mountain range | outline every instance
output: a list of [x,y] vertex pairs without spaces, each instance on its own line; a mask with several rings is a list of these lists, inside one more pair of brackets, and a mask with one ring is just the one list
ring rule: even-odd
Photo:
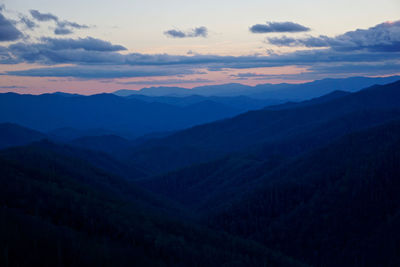
[[208,161],[222,156],[226,154],[246,150],[250,154],[263,158],[275,153],[286,154],[291,154],[324,144],[344,134],[378,124],[399,117],[400,90],[399,92],[400,81],[387,85],[370,87],[359,92],[350,94],[324,102],[319,98],[296,105],[291,108],[276,108],[272,110],[266,109],[248,112],[232,118],[190,128],[173,134],[161,139],[151,140],[140,146],[136,147],[132,154],[132,160],[142,165],[161,172],[203,161]]
[[218,96],[222,97],[245,96],[257,99],[282,100],[299,101],[322,96],[334,91],[339,90],[350,92],[355,92],[364,88],[377,84],[384,84],[393,82],[399,80],[400,76],[392,76],[388,77],[375,77],[377,78],[367,77],[329,78],[298,84],[290,84],[286,83],[278,84],[261,84],[254,86],[249,86],[238,83],[205,86],[195,87],[191,89],[176,87],[156,87],[144,88],[140,90],[119,90],[113,93],[120,96],[144,95],[147,96],[170,96],[181,97],[194,95],[203,96]]
[[[60,262],[67,266],[175,266],[400,266],[400,197],[400,81],[362,88],[364,79],[353,78],[346,81],[358,84],[346,89],[340,86],[321,95],[301,101],[280,101],[275,103],[247,96],[151,96],[141,95],[119,96],[109,94],[86,96],[62,94],[30,95],[4,94],[0,95],[0,200],[0,266],[58,266]],[[137,129],[158,122],[145,131]],[[310,88],[329,79],[309,84]]]
[[0,122],[11,122],[44,132],[51,132],[64,138],[68,138],[67,130],[74,138],[90,132],[96,135],[107,133],[114,133],[131,138],[154,132],[162,132],[178,130],[198,124],[233,116],[239,114],[243,109],[228,106],[209,100],[198,102],[185,106],[181,106],[155,102],[150,103],[141,100],[124,98],[109,94],[104,94],[89,96],[74,95],[66,96],[58,94],[30,95],[22,95],[11,93],[0,94]]

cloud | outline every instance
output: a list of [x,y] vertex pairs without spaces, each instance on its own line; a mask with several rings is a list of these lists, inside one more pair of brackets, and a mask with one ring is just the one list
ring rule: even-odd
[[293,22],[268,22],[265,24],[257,24],[250,27],[249,30],[253,33],[277,33],[288,32],[292,33],[301,32],[305,32],[310,31],[310,28],[304,26]]
[[120,45],[115,45],[107,41],[90,37],[85,38],[71,39],[65,38],[61,39],[53,38],[41,38],[41,43],[27,43],[21,42],[10,45],[8,48],[0,47],[0,63],[5,64],[12,64],[25,62],[28,63],[36,63],[50,65],[67,63],[76,64],[112,64],[123,65],[124,59],[125,56],[115,52],[126,50],[126,48]]
[[178,30],[167,30],[169,31],[166,31],[163,33],[169,37],[176,38],[184,38],[186,37],[186,33],[183,32]]
[[87,38],[69,39],[46,38],[42,38],[42,39],[48,47],[55,50],[76,49],[83,49],[89,51],[96,51],[109,52],[122,51],[127,49],[121,45],[114,45],[110,42],[95,38],[91,37],[85,37]]
[[126,48],[121,45],[114,45],[107,41],[90,37],[74,39],[66,38],[59,39],[55,38],[43,37],[45,38],[41,38],[41,43],[30,44],[18,43],[10,46],[11,50],[15,51],[26,52],[30,51],[39,53],[47,51],[52,52],[50,51],[67,50],[81,50],[90,51],[109,52],[113,52],[126,50]]
[[21,16],[20,19],[19,23],[23,24],[26,28],[32,30],[37,27],[37,25],[34,21],[30,19],[26,16]]
[[293,74],[269,74],[249,73],[251,72],[244,73],[240,73],[232,75],[229,75],[234,78],[235,78],[235,80],[264,80],[278,79],[295,80],[306,79],[310,79],[310,77],[314,75],[315,78],[315,73],[310,71],[306,71],[308,72],[304,72]]
[[114,45],[107,41],[90,37],[85,38],[71,39],[70,38],[66,39],[66,38],[62,39],[52,38],[42,38],[43,44],[47,46],[50,49],[55,50],[78,49],[83,49],[87,51],[100,51],[105,52],[122,51],[127,49],[120,45]]
[[185,32],[180,30],[174,30],[176,29],[169,30],[164,32],[165,35],[172,38],[187,38],[202,37],[206,38],[208,35],[208,30],[206,27],[202,26],[200,27],[198,27]]
[[23,43],[23,42],[12,44],[8,48],[0,47],[0,63],[9,63],[10,61],[19,62],[35,63],[51,65],[56,64],[87,64],[110,65],[153,66],[177,66],[181,65],[196,66],[199,68],[207,68],[211,70],[219,70],[222,68],[250,68],[280,66],[291,65],[309,65],[317,63],[356,62],[375,62],[399,58],[400,53],[397,52],[389,53],[377,51],[368,51],[364,50],[356,51],[344,51],[327,48],[322,49],[302,50],[284,54],[274,54],[266,56],[257,55],[237,56],[201,55],[202,54],[188,55],[148,54],[135,53],[125,54],[117,53],[125,48],[102,40],[88,37],[83,39],[68,39],[42,38],[40,43]]
[[67,28],[57,27],[54,31],[55,34],[58,35],[65,35],[72,34],[73,32],[73,31]]
[[84,29],[89,28],[89,26],[80,24],[74,22],[66,21],[60,21],[57,23],[58,27],[64,28],[67,27],[71,27],[77,29]]
[[248,73],[240,73],[232,75],[231,76],[231,77],[244,78],[262,77],[266,76],[266,74],[249,73]]
[[0,89],[21,89],[28,88],[26,86],[0,86]]
[[246,73],[241,73],[230,75],[232,77],[236,79],[237,80],[241,80],[256,79],[262,79],[260,80],[275,78],[276,75],[267,74],[263,74],[253,73],[248,72]]
[[280,55],[275,54],[267,56],[254,55],[244,56],[231,56],[205,55],[197,54],[192,56],[182,55],[156,54],[143,54],[139,53],[121,54],[114,50],[120,50],[113,45],[103,47],[101,46],[92,46],[90,41],[87,45],[82,40],[88,39],[51,39],[47,38],[41,43],[32,44],[22,43],[18,43],[11,45],[7,48],[0,49],[0,58],[2,63],[12,60],[19,62],[38,63],[51,65],[54,64],[87,64],[110,65],[153,66],[188,66],[200,68],[207,68],[211,70],[219,70],[223,68],[251,68],[296,65],[310,65],[318,63],[357,62],[377,62],[399,58],[400,53],[395,53],[360,51],[338,51],[331,49],[302,50]]
[[354,31],[350,31],[335,37],[330,37],[322,35],[317,37],[309,36],[301,38],[293,38],[285,36],[281,37],[275,37],[267,38],[267,42],[274,45],[296,47],[301,46],[313,48],[324,47],[328,47],[337,51],[347,51],[368,50],[374,52],[400,52],[400,21],[396,21],[394,22],[390,22],[382,23],[367,29],[358,29]]
[[29,63],[35,63],[47,65],[68,64],[92,64],[107,65],[111,64],[118,65],[123,65],[124,61],[124,56],[118,53],[107,51],[94,47],[79,45],[76,42],[76,48],[72,47],[68,48],[65,42],[66,49],[51,43],[46,42],[44,43],[38,43],[34,44],[26,43],[18,43],[8,46],[8,53],[3,52],[3,57],[0,57],[3,64],[14,60],[15,63],[20,63],[24,62]]
[[90,28],[87,26],[78,24],[71,22],[64,21],[62,22],[57,23],[57,26],[55,30],[54,29],[54,34],[59,35],[66,35],[71,34],[74,32],[73,29],[81,29]]
[[[368,29],[344,33],[341,38],[333,37],[328,37],[327,42],[323,37],[307,41],[309,48],[281,54],[271,53],[263,55],[258,54],[243,56],[225,56],[205,54],[192,54],[180,55],[160,54],[120,53],[127,48],[103,40],[90,37],[74,39],[62,38],[42,38],[37,42],[31,42],[25,41],[12,44],[7,47],[0,46],[0,63],[6,64],[25,63],[32,63],[50,66],[62,64],[69,64],[78,65],[73,68],[49,68],[16,72],[9,72],[10,75],[27,76],[74,77],[89,79],[131,77],[170,76],[201,71],[205,69],[212,71],[219,71],[233,69],[244,69],[287,66],[296,66],[305,68],[316,74],[325,70],[332,71],[331,75],[336,75],[334,67],[340,72],[352,72],[357,73],[357,66],[373,74],[377,71],[371,66],[375,65],[385,69],[385,73],[397,73],[395,67],[400,63],[400,53],[396,34],[398,22],[394,22],[389,25],[380,24]],[[249,72],[236,76],[237,79],[265,79],[271,76],[257,76],[249,77]],[[288,38],[283,42],[287,44],[308,38]]]
[[30,77],[70,77],[84,79],[100,79],[123,78],[146,77],[168,76],[179,75],[197,74],[197,72],[191,69],[185,68],[178,68],[156,67],[158,68],[150,67],[132,67],[110,66],[105,67],[103,66],[73,66],[69,67],[62,67],[42,68],[14,71],[9,71],[2,74],[3,75],[21,76]]
[[84,29],[89,28],[89,26],[76,23],[77,22],[72,22],[64,20],[60,20],[57,16],[50,13],[42,13],[37,10],[30,10],[30,12],[33,18],[41,22],[44,22],[51,21],[55,22],[57,27],[53,32],[57,35],[64,35],[71,34],[73,33],[73,29]]
[[50,13],[42,13],[37,10],[30,10],[30,13],[34,19],[35,19],[42,22],[51,21],[59,22],[58,21],[58,17]]
[[343,73],[346,73],[354,75],[371,75],[369,74],[377,75],[381,75],[400,74],[400,62],[392,61],[393,62],[377,63],[353,63],[337,64],[329,65],[325,64],[316,66],[312,66],[308,69],[313,73],[320,74]]
[[[22,33],[15,27],[14,23],[3,16],[4,15],[0,13],[0,41],[15,41],[21,38],[22,37]],[[0,10],[1,12],[3,8],[3,7]]]

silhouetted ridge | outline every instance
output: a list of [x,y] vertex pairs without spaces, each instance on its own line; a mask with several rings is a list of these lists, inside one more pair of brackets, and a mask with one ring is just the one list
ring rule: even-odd
[[355,130],[366,128],[399,117],[400,113],[400,81],[391,84],[375,87],[320,103],[317,98],[316,104],[296,105],[292,108],[280,110],[265,110],[251,111],[232,118],[195,127],[175,133],[165,138],[148,142],[138,147],[132,154],[132,160],[149,168],[160,171],[170,170],[196,163],[209,161],[233,152],[251,149],[264,158],[268,156],[268,151],[276,152],[282,149],[297,153],[328,142],[333,139]]
[[89,96],[65,96],[58,94],[26,95],[8,94],[0,94],[0,122],[12,122],[45,132],[50,132],[62,128],[76,129],[83,132],[93,129],[98,129],[129,138],[135,138],[153,132],[161,132],[177,130],[203,123],[233,116],[238,114],[244,109],[237,109],[222,103],[210,102],[206,105],[199,103],[183,106],[179,106],[166,103],[148,102],[131,98],[125,98],[110,94],[101,94]]
[[364,88],[377,84],[381,85],[393,82],[399,80],[400,76],[391,76],[389,77],[358,77],[340,78],[336,79],[328,78],[300,84],[290,84],[286,83],[276,84],[261,84],[254,86],[249,86],[237,83],[214,85],[201,86],[188,89],[177,87],[158,87],[144,88],[140,90],[120,90],[113,93],[121,96],[138,95],[136,94],[151,96],[167,96],[186,97],[191,95],[210,96],[228,97],[245,96],[257,99],[300,101],[322,96],[337,90],[349,92],[356,92]]
[[0,123],[0,148],[23,145],[46,138],[46,135],[37,131],[27,128],[11,123]]

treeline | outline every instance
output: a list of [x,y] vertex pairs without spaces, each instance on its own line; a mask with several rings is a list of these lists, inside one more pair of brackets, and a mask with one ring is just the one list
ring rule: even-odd
[[167,204],[138,189],[127,180],[108,174],[81,160],[55,152],[57,146],[39,143],[29,146],[5,150],[0,153],[1,184],[0,191],[0,238],[1,266],[184,266],[262,266],[269,263],[274,265],[295,266],[296,262],[279,253],[270,250],[254,242],[232,237],[226,234],[216,232],[195,224],[191,219],[180,213],[178,208],[169,208]]

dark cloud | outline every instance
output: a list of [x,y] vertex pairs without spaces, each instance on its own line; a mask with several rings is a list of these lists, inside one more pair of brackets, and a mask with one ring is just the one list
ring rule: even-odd
[[28,44],[22,43],[18,43],[10,46],[12,51],[27,52],[35,52],[43,54],[47,51],[52,52],[50,51],[65,50],[82,50],[91,51],[108,52],[112,52],[126,50],[126,48],[120,45],[114,45],[107,41],[90,37],[74,39],[68,38],[64,38],[60,39],[56,38],[49,38],[45,37],[41,39],[41,43]]
[[371,73],[374,75],[383,75],[398,74],[400,69],[400,61],[396,62],[395,60],[391,62],[379,63],[355,63],[335,64],[331,65],[327,64],[312,66],[308,69],[312,72],[310,73],[319,74],[343,73],[347,73],[353,75],[370,75]]
[[34,21],[30,19],[26,16],[21,15],[20,18],[19,23],[23,24],[27,29],[32,30],[38,26]]
[[[0,41],[14,41],[19,39],[22,37],[22,33],[15,27],[14,23],[3,16],[4,15],[0,13]],[[3,8],[1,8],[0,10],[1,12]]]
[[178,75],[196,74],[197,72],[187,68],[162,68],[144,67],[136,68],[132,67],[110,66],[105,67],[99,66],[72,66],[70,67],[62,67],[44,68],[32,69],[17,71],[9,71],[2,74],[5,75],[33,77],[69,77],[85,79],[99,79],[122,78],[145,77],[167,76]]
[[291,80],[308,79],[312,79],[311,76],[315,76],[314,72],[309,72],[311,73],[305,72],[293,74],[265,74],[253,73],[247,72],[249,73],[240,73],[230,76],[232,77],[236,80],[260,80],[281,79]]
[[219,70],[223,68],[248,68],[267,67],[291,65],[309,65],[317,63],[354,62],[377,62],[399,58],[400,53],[395,52],[390,53],[375,51],[340,51],[329,48],[298,51],[280,55],[276,54],[265,56],[256,55],[244,56],[232,56],[202,55],[198,54],[192,55],[144,54],[137,53],[125,54],[118,53],[118,51],[125,49],[121,46],[113,45],[108,42],[93,38],[77,39],[63,39],[43,38],[41,43],[18,43],[11,45],[7,48],[0,49],[0,54],[2,62],[13,59],[18,62],[23,62],[49,64],[89,64],[110,65],[155,66],[177,66],[181,65],[196,66],[199,68],[206,68],[210,70]]
[[[298,66],[307,68],[316,73],[330,66],[335,66],[339,72],[339,66],[348,66],[341,72],[352,73],[359,73],[358,67],[365,69],[375,64],[377,69],[386,68],[388,74],[399,72],[394,69],[400,62],[400,53],[374,52],[349,52],[335,51],[331,49],[323,49],[299,51],[282,55],[264,56],[238,56],[240,57],[210,55],[176,56],[163,54],[159,55],[133,54],[124,55],[114,52],[87,51],[82,49],[68,50],[53,50],[37,52],[23,52],[24,61],[45,63],[55,62],[59,63],[78,64],[75,68],[50,68],[35,70],[8,72],[9,75],[30,76],[73,77],[90,79],[91,78],[112,78],[135,77],[166,76],[183,74],[193,74],[195,70],[201,70],[205,68],[214,71],[225,69],[242,69],[285,66]],[[256,77],[256,74],[242,74],[236,77],[242,79],[251,78],[258,79],[275,78],[271,76]],[[127,67],[133,65],[134,69],[126,68],[120,69],[114,66]],[[23,49],[33,49],[29,45]],[[371,73],[377,73],[372,68]],[[98,66],[93,68],[94,64]],[[397,60],[396,64],[392,63]],[[391,65],[393,67],[385,67]]]
[[367,50],[375,52],[400,52],[400,21],[392,22],[383,23],[367,29],[359,29],[354,31],[350,31],[335,37],[330,37],[322,35],[317,37],[309,36],[301,38],[293,38],[285,36],[281,37],[267,38],[267,41],[271,44],[279,46],[289,46],[294,47],[301,46],[314,48],[323,47],[329,47],[334,50],[339,51],[346,51]]
[[42,22],[49,21],[53,21],[58,22],[58,17],[50,13],[42,13],[37,10],[30,10],[30,13],[34,19],[35,19]]
[[55,22],[57,26],[54,32],[57,35],[64,35],[71,34],[73,33],[73,29],[83,29],[90,28],[86,25],[79,24],[77,23],[64,20],[60,20],[57,16],[50,13],[42,13],[37,10],[30,10],[30,12],[33,18],[41,22],[51,21]]
[[31,44],[23,43],[18,43],[11,45],[7,48],[0,49],[0,55],[3,55],[3,61],[8,59],[6,54],[11,54],[13,59],[22,62],[49,64],[93,64],[106,65],[110,64],[117,65],[148,66],[177,66],[181,65],[196,66],[199,68],[207,68],[210,70],[220,70],[223,68],[246,68],[269,67],[291,65],[309,65],[317,63],[354,62],[375,62],[389,60],[395,58],[399,58],[400,53],[371,52],[367,51],[338,51],[331,49],[319,49],[298,51],[286,54],[263,56],[258,55],[242,56],[231,56],[203,55],[197,54],[192,56],[182,55],[154,54],[143,54],[137,53],[125,54],[121,54],[116,51],[121,49],[110,44],[104,47],[100,45],[106,41],[99,41],[99,46],[95,46],[92,42],[83,42],[91,39],[49,39],[43,39],[42,43]]
[[206,27],[202,26],[201,26],[185,32],[184,31],[172,29],[172,30],[165,31],[164,34],[169,37],[176,38],[187,38],[202,37],[206,38],[208,35],[208,30]]
[[264,74],[252,73],[248,72],[246,73],[240,73],[232,75],[230,76],[240,80],[247,80],[249,78],[269,78],[272,76],[268,74]]
[[194,37],[207,37],[208,33],[208,29],[207,28],[203,26],[204,27],[199,27],[194,29]]
[[127,49],[122,46],[113,44],[109,42],[94,38],[88,37],[86,38],[70,39],[42,38],[40,43],[26,43],[22,42],[13,44],[8,47],[0,47],[0,63],[5,64],[19,63],[23,62],[32,63],[36,63],[50,65],[67,63],[76,64],[93,64],[106,65],[110,64],[119,65],[124,65],[125,56],[115,52],[125,50]]
[[261,77],[265,76],[265,74],[249,73],[237,73],[239,74],[231,75],[232,77],[247,78],[257,77]]
[[83,29],[90,28],[86,25],[84,25],[73,22],[67,21],[60,21],[57,23],[58,27],[71,27],[77,29]]
[[285,32],[289,32],[293,33],[298,32],[305,32],[310,31],[310,28],[304,26],[293,22],[268,22],[265,24],[257,24],[250,27],[249,30],[253,33],[272,33],[281,32],[279,33]]
[[[95,49],[89,47],[85,48],[81,47],[73,49],[61,49],[53,44],[43,43],[34,44],[24,43],[15,43],[17,44],[10,45],[8,49],[13,58],[19,63],[21,62],[45,64],[45,65],[66,64],[112,64],[123,65],[124,61],[124,56],[118,53],[105,51],[98,51]],[[9,60],[9,57],[4,59]]]
[[57,35],[63,35],[72,34],[73,32],[72,28],[73,29],[85,29],[90,28],[86,25],[82,25],[74,22],[66,21],[58,21],[57,23],[57,27],[54,32]]
[[28,87],[22,86],[0,86],[0,89],[21,89],[26,88]]
[[186,36],[187,35],[183,32],[178,30],[167,30],[169,31],[166,31],[163,33],[169,37],[176,38],[185,38]]
[[65,35],[72,34],[73,32],[72,30],[67,28],[57,27],[54,31],[55,34],[58,35]]
[[114,45],[107,41],[90,37],[85,38],[71,39],[70,38],[66,39],[48,38],[42,38],[42,41],[51,49],[57,50],[74,49],[83,49],[89,51],[101,51],[106,52],[119,51],[126,50],[126,48],[120,45]]

